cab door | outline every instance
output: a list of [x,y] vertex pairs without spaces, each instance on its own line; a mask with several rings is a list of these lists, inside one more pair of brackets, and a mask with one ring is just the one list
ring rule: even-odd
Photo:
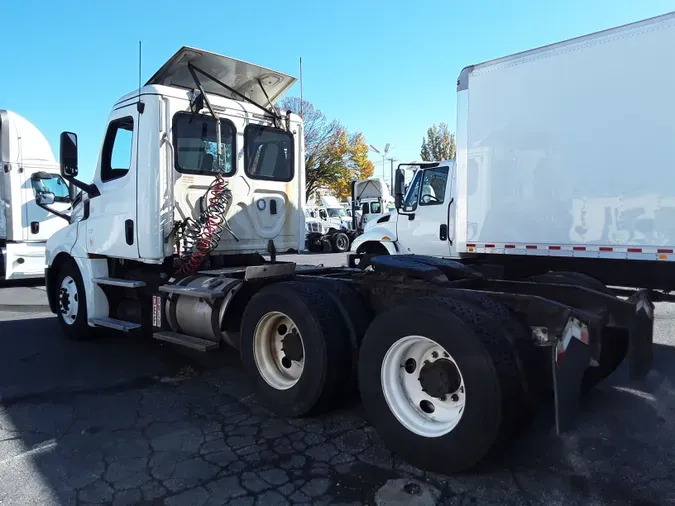
[[139,257],[137,238],[136,214],[137,212],[136,155],[139,120],[136,103],[114,111],[110,118],[94,180],[101,194],[89,199],[89,217],[82,222],[86,228],[87,252],[125,259],[134,259]]
[[452,179],[450,175],[450,168],[446,165],[421,170],[418,170],[411,184],[403,205],[403,212],[398,218],[398,225],[397,230],[398,240],[404,252],[407,253],[436,256],[449,256],[450,247],[448,238],[449,222],[448,224],[449,208],[452,203],[450,198]]

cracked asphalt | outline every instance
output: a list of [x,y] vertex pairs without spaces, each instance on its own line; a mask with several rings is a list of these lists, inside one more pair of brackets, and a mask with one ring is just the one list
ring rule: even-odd
[[[524,504],[675,504],[675,347],[675,307],[658,305],[654,369],[643,383],[630,384],[625,366],[582,402],[577,431],[560,437],[554,435],[551,404],[543,404],[530,425],[513,441],[473,472],[446,478],[419,471],[389,452],[363,417],[358,401],[317,418],[294,420],[280,419],[259,406],[234,352],[227,349],[203,356],[151,340],[110,337],[77,344],[62,339],[55,319],[45,308],[44,290],[39,286],[0,287],[0,505],[96,504],[195,505],[358,504]],[[317,255],[322,263],[340,262],[343,256]]]

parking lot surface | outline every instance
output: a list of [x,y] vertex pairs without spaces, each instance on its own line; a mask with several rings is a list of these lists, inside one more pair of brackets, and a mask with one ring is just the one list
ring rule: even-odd
[[[530,426],[524,427],[521,435],[477,470],[452,477],[430,475],[413,468],[387,450],[362,415],[358,401],[318,418],[281,420],[258,405],[234,351],[227,349],[207,355],[194,354],[153,340],[110,337],[79,344],[62,339],[55,317],[47,310],[44,289],[36,283],[0,287],[0,504],[16,505],[45,504],[251,505],[302,504],[631,504],[675,504],[675,389],[675,307],[658,305],[654,369],[644,383],[630,384],[625,366],[583,401],[576,431],[557,438],[553,432],[551,404],[543,404]],[[302,262],[340,265],[345,255],[302,255]]]

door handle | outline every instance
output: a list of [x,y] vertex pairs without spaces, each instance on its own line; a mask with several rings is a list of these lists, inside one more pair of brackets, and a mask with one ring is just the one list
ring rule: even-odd
[[441,224],[439,230],[439,236],[441,241],[445,241],[447,240],[447,236],[448,228],[446,224]]
[[[448,204],[448,214],[447,219],[449,224],[450,223],[452,222],[454,227],[455,220],[451,220],[451,213],[452,205],[454,201],[454,198],[451,198]],[[448,230],[447,225],[441,225],[441,227],[445,226],[446,238],[448,234]],[[450,237],[448,240],[451,247],[453,245],[453,241]]]
[[134,221],[129,219],[125,221],[125,233],[126,243],[129,245],[133,245],[134,241]]

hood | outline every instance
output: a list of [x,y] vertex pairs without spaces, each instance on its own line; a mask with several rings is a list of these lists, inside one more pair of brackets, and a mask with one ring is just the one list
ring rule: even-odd
[[192,47],[184,46],[171,56],[164,64],[148,81],[146,85],[161,85],[192,90],[197,88],[188,67],[189,63],[211,76],[210,78],[198,72],[197,73],[206,93],[225,97],[233,100],[242,101],[240,97],[218,84],[217,80],[250,99],[260,104],[267,104],[269,100],[273,104],[281,98],[295,82],[295,78],[283,73],[239,60]]
[[388,212],[381,215],[371,215],[372,217],[366,223],[364,227],[364,231],[365,231],[377,225],[384,226],[395,223],[398,217],[398,212]]

